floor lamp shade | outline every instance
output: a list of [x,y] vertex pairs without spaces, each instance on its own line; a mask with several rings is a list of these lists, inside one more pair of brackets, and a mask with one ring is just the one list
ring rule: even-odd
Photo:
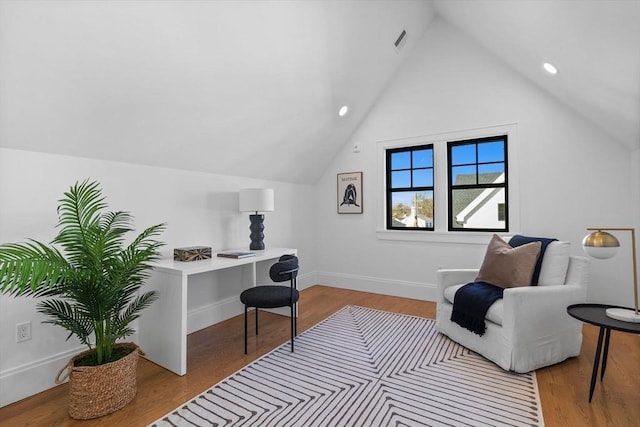
[[627,231],[631,232],[632,268],[633,278],[634,310],[619,308],[610,308],[606,310],[607,316],[618,320],[636,323],[640,323],[640,317],[638,305],[638,283],[636,251],[635,232],[635,228],[588,228],[587,230],[594,231],[585,237],[582,242],[583,248],[587,254],[595,258],[602,259],[607,259],[613,257],[617,252],[620,246],[618,239],[611,234],[605,231]]
[[601,230],[597,230],[588,235],[584,238],[582,243],[584,251],[590,256],[597,259],[609,259],[616,255],[620,246],[618,239],[610,233]]
[[239,211],[244,212],[255,212],[250,217],[250,223],[251,239],[250,250],[265,250],[263,228],[264,215],[259,212],[269,212],[274,211],[274,193],[273,189],[241,189],[239,195]]

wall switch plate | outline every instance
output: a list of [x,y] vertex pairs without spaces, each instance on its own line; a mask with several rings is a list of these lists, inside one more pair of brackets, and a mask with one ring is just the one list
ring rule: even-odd
[[18,323],[16,325],[16,341],[17,343],[30,340],[31,338],[31,321],[26,322]]

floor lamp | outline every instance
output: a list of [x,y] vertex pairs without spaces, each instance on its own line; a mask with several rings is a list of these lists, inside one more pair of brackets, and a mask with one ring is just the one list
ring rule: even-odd
[[251,233],[250,235],[251,241],[250,246],[250,250],[265,250],[263,229],[264,231],[264,216],[258,212],[269,212],[274,211],[274,189],[241,189],[239,195],[239,210],[242,212],[256,212],[250,215],[250,229]]
[[638,283],[635,232],[635,228],[586,228],[593,232],[584,238],[582,244],[584,249],[587,254],[595,258],[602,259],[607,259],[613,257],[621,245],[615,236],[605,231],[631,231],[631,236],[633,275],[634,310],[619,308],[610,308],[606,310],[607,316],[618,320],[627,322],[640,323],[640,315],[638,309]]

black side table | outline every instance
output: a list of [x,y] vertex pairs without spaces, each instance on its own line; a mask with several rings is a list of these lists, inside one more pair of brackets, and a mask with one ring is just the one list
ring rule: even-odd
[[[613,305],[595,304],[575,304],[567,307],[567,311],[570,316],[587,323],[600,327],[596,352],[594,362],[589,395],[589,402],[591,402],[593,393],[595,388],[596,380],[601,354],[602,354],[601,374],[600,379],[602,381],[604,377],[607,361],[611,330],[631,333],[640,334],[640,323],[636,323],[620,321],[606,316],[606,309],[611,308],[627,308]],[[603,339],[604,337],[604,352],[602,352]]]

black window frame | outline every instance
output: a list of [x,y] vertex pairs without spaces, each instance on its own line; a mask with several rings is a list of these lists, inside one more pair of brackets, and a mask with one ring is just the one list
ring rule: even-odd
[[[508,134],[495,136],[476,138],[447,142],[447,174],[448,180],[447,185],[448,203],[448,231],[453,232],[509,232],[509,195],[508,150]],[[455,219],[453,211],[454,205],[453,194],[454,190],[477,189],[486,189],[489,188],[504,188],[504,216],[505,228],[473,228],[453,227]],[[504,152],[503,162],[480,162],[478,156],[478,145],[485,142],[502,141]],[[479,183],[480,165],[496,164],[497,163],[504,163],[504,183]],[[465,145],[475,145],[475,163],[452,165],[452,151],[454,147],[462,146]],[[474,165],[476,170],[476,184],[465,184],[453,185],[453,167],[466,166],[471,166]]]
[[[386,217],[385,221],[387,230],[420,231],[434,231],[435,227],[435,155],[434,144],[421,144],[411,146],[392,148],[386,149],[386,206],[385,213]],[[392,215],[392,198],[393,193],[407,191],[431,191],[433,196],[433,215],[431,227],[412,227],[402,226],[404,227],[393,226]],[[391,157],[394,153],[405,152],[421,151],[424,150],[431,150],[432,163],[430,167],[413,167],[413,155],[411,155],[411,164],[409,168],[401,169],[391,169]],[[392,188],[391,183],[391,178],[392,172],[406,170],[410,171],[411,181],[412,186],[406,187]],[[413,186],[413,170],[430,169],[432,186]]]

